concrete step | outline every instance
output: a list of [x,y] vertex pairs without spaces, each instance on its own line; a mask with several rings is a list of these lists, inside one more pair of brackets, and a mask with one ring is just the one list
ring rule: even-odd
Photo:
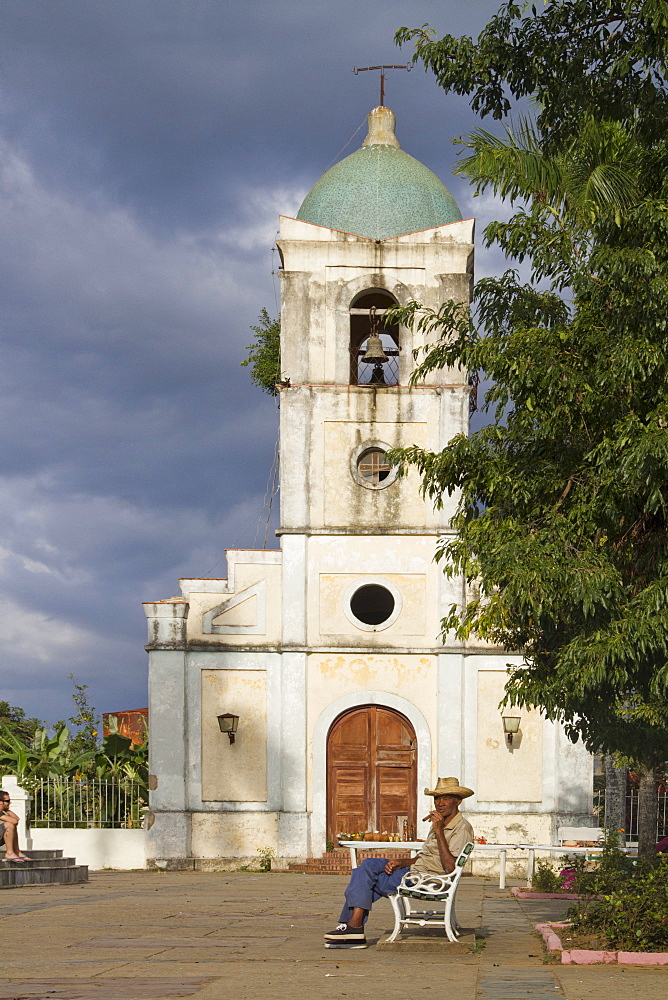
[[[38,862],[34,863],[29,862],[14,864],[10,862],[1,862],[0,867],[0,888],[9,888],[33,885],[56,884],[69,884],[85,882],[88,880],[88,867],[74,863],[62,864],[58,866],[46,866]],[[63,859],[68,862],[73,862],[75,859]]]
[[76,858],[66,858],[62,857],[62,852],[59,852],[61,856],[57,857],[35,858],[32,852],[26,851],[25,855],[31,859],[24,862],[3,861],[2,864],[8,867],[34,868],[36,866],[49,868],[70,867],[76,865]]
[[[25,850],[23,853],[33,860],[54,859],[60,859],[63,855],[62,849],[55,850],[51,849],[49,850]],[[0,859],[5,857],[6,851],[4,848],[0,852]]]

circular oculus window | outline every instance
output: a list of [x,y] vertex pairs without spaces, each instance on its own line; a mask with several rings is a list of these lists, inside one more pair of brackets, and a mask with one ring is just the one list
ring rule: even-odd
[[374,443],[368,443],[351,456],[351,472],[356,482],[366,488],[376,490],[385,488],[393,483],[397,476],[397,469],[389,464],[385,446]]
[[343,608],[346,618],[359,629],[367,631],[380,631],[386,629],[397,620],[402,606],[401,596],[397,588],[385,580],[372,579],[362,583],[357,582],[347,589],[343,601]]

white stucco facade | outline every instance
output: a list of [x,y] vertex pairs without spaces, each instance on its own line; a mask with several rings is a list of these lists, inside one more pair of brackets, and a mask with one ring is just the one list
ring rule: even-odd
[[[327,738],[334,721],[357,706],[380,705],[407,718],[416,736],[418,794],[440,776],[454,775],[477,792],[465,806],[476,833],[494,842],[551,841],[558,826],[590,823],[592,768],[589,755],[536,713],[523,711],[520,733],[508,748],[499,710],[507,663],[520,661],[488,646],[440,640],[440,622],[451,605],[465,600],[463,581],[448,579],[434,560],[437,539],[448,532],[456,498],[447,498],[439,511],[421,495],[417,472],[369,485],[359,474],[360,455],[414,444],[438,452],[456,433],[467,433],[470,391],[465,374],[455,369],[432,373],[423,385],[408,386],[420,337],[407,328],[398,331],[398,384],[351,384],[351,309],[368,294],[386,295],[402,305],[414,299],[435,308],[450,298],[468,304],[472,284],[474,221],[459,221],[379,241],[295,219],[281,218],[279,245],[282,263],[282,371],[289,382],[280,391],[281,512],[278,551],[228,551],[227,579],[182,579],[180,597],[145,604],[149,628],[152,815],[147,854],[153,858],[246,858],[269,846],[279,858],[306,858],[325,850],[327,807]],[[381,624],[364,624],[350,609],[358,588],[370,583],[392,594],[393,610]],[[219,731],[216,718],[226,711],[240,716],[235,743]]]

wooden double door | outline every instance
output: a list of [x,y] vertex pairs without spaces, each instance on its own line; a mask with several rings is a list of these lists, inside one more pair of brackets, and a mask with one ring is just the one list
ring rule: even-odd
[[414,731],[409,721],[402,715],[387,708],[371,705],[354,709],[339,717],[333,724],[328,734],[327,757],[327,788],[328,794],[327,839],[335,842],[341,834],[362,831],[397,834],[403,839],[414,839],[416,832],[416,817],[417,745]]

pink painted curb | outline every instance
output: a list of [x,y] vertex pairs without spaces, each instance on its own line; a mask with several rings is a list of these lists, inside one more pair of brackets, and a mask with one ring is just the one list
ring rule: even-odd
[[668,965],[668,952],[652,953],[645,952],[605,951],[578,949],[565,950],[556,930],[562,930],[571,926],[567,923],[535,924],[535,930],[540,933],[549,951],[561,951],[561,964],[609,964],[613,963],[639,965]]
[[522,888],[512,887],[511,892],[516,898],[537,899],[556,899],[575,900],[580,899],[580,895],[573,893],[545,893],[535,892]]
[[651,953],[623,952],[619,951],[617,961],[621,964],[648,965],[668,965],[668,953]]

